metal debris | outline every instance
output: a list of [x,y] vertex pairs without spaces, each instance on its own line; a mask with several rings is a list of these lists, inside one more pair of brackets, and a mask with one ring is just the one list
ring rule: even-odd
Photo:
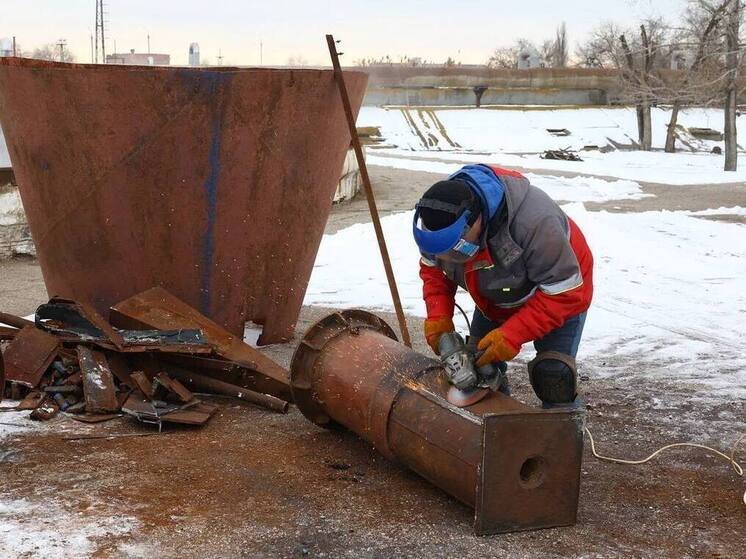
[[57,338],[32,326],[25,326],[10,343],[4,353],[6,381],[14,382],[32,388],[38,386],[43,376],[57,355],[59,343]]
[[30,419],[40,421],[47,421],[51,419],[57,415],[59,411],[59,406],[55,403],[47,400],[45,403],[33,410],[30,415]]
[[544,152],[541,156],[542,159],[558,160],[571,161],[584,161],[574,152],[570,151],[567,149],[560,149],[558,150],[548,150]]
[[92,350],[84,346],[78,346],[77,350],[81,371],[83,375],[83,388],[86,404],[86,410],[90,413],[103,413],[117,411],[119,407],[113,375],[110,370],[106,358],[102,352]]
[[172,368],[170,371],[171,375],[178,378],[195,390],[215,394],[233,397],[237,399],[256,404],[281,413],[287,413],[289,407],[289,403],[283,400],[270,395],[257,392],[210,377],[195,372],[175,370]]
[[[182,384],[177,380],[171,378],[165,373],[160,373],[153,378],[152,389],[152,397],[155,399],[164,399],[168,400],[170,396],[175,397],[176,400],[182,403],[186,403],[190,402],[194,399],[194,395]],[[158,397],[163,394],[163,398]]]
[[[201,330],[206,339],[223,360],[249,369],[254,372],[251,378],[239,379],[224,378],[224,380],[289,401],[290,395],[288,371],[217,324],[168,292],[161,288],[153,288],[112,306],[110,317],[112,324],[120,328],[152,328],[163,329],[196,328]],[[184,357],[180,356],[182,364],[189,361]]]
[[[230,395],[251,403],[284,412],[288,409],[288,401],[263,392],[273,391],[289,398],[288,372],[265,356],[162,289],[156,289],[121,303],[112,314],[117,321],[116,326],[107,321],[90,306],[55,297],[37,310],[35,323],[10,318],[16,325],[24,327],[14,334],[5,351],[4,360],[8,365],[10,397],[24,400],[15,409],[33,410],[34,419],[49,419],[60,411],[76,415],[75,419],[82,422],[95,423],[121,416],[121,412],[160,427],[166,422],[203,426],[218,408],[198,400],[184,382],[204,392]],[[151,296],[158,298],[152,305],[149,301]],[[259,393],[246,386],[259,388]]]

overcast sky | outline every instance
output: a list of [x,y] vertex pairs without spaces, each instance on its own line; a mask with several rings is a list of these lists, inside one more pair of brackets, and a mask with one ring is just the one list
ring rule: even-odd
[[[224,64],[258,65],[262,42],[264,64],[285,64],[289,57],[301,56],[311,65],[326,65],[328,58],[323,34],[330,32],[342,40],[343,62],[349,64],[358,58],[409,55],[441,62],[450,56],[464,63],[484,63],[494,47],[508,45],[521,36],[540,42],[552,36],[557,25],[566,20],[571,44],[583,39],[592,28],[603,20],[613,20],[624,25],[633,25],[642,17],[658,14],[673,20],[681,11],[687,0],[535,0],[513,1],[485,0],[347,0],[266,0],[262,2],[231,0],[108,0],[107,52],[112,52],[115,41],[117,51],[147,52],[147,35],[151,36],[151,52],[171,53],[173,64],[187,64],[189,42],[199,42],[203,59],[217,64],[218,51],[222,52]],[[0,4],[0,37],[15,35],[23,49],[29,50],[64,37],[78,61],[90,61],[90,37],[94,30],[95,0],[3,0]]]

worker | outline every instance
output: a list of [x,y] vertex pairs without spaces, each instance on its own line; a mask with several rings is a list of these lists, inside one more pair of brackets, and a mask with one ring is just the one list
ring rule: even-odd
[[548,406],[573,403],[577,395],[577,376],[575,360],[593,290],[592,282],[593,262],[592,254],[580,229],[546,193],[534,186],[520,173],[495,166],[479,164],[466,166],[446,179],[431,186],[416,205],[412,232],[421,254],[420,271],[427,314],[423,329],[428,343],[437,354],[440,335],[454,331],[453,317],[457,287],[465,288],[476,305],[470,327],[470,342],[483,352],[476,365],[494,363],[504,371],[526,342],[533,341],[537,354],[528,367],[530,382],[537,396]]

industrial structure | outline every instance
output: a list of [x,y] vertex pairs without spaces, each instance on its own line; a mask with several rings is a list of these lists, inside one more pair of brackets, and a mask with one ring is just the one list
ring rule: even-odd
[[200,49],[198,43],[195,42],[190,44],[189,49],[189,66],[195,67],[200,65]]
[[135,49],[131,49],[129,53],[115,53],[106,55],[106,64],[135,65],[160,66],[166,66],[170,65],[170,54],[146,53],[141,53],[135,52]]

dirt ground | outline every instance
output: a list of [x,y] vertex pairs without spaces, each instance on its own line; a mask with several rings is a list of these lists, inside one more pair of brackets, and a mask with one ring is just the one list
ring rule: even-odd
[[[586,440],[578,522],[574,527],[477,538],[471,532],[472,512],[413,473],[383,458],[351,433],[323,430],[306,421],[294,407],[286,416],[216,398],[222,408],[204,429],[179,429],[155,436],[71,442],[62,438],[74,434],[141,432],[144,428],[125,418],[90,427],[60,416],[50,425],[0,438],[1,501],[35,500],[47,503],[68,516],[24,519],[19,527],[58,529],[63,542],[75,546],[66,523],[118,523],[128,527],[118,535],[94,536],[94,557],[347,557],[351,558],[426,557],[542,557],[684,557],[718,559],[746,557],[746,506],[740,501],[745,484],[726,463],[699,452],[676,450],[644,466],[615,465],[593,459]],[[687,439],[728,449],[743,430],[743,402],[695,398],[697,387],[653,380],[626,382],[624,372],[636,366],[625,358],[597,358],[580,363],[581,394],[588,407],[588,422],[601,452],[631,458],[644,457],[664,443]],[[26,260],[0,263],[0,310],[27,315],[46,297],[37,263]],[[425,173],[370,167],[383,214],[412,207],[421,189],[440,177]],[[364,199],[334,208],[328,232],[368,218]],[[524,363],[515,362],[509,372],[516,398],[537,404],[528,382]],[[300,334],[291,343],[265,348],[266,354],[287,367]],[[301,313],[298,333],[330,310],[306,307]],[[416,349],[426,352],[419,319],[409,318]],[[392,314],[380,313],[393,326],[397,323]],[[611,369],[620,372],[613,377],[600,374]],[[44,555],[42,548],[28,557]]]

